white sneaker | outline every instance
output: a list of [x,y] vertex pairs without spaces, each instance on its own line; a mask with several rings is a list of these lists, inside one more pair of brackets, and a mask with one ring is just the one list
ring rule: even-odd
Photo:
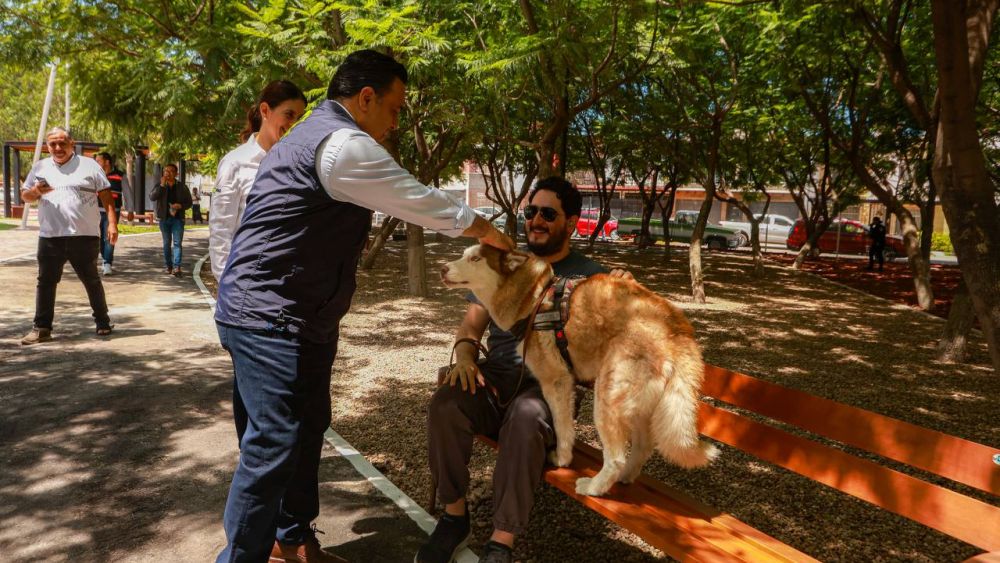
[[112,265],[109,263],[103,263],[102,275],[111,275],[112,273]]

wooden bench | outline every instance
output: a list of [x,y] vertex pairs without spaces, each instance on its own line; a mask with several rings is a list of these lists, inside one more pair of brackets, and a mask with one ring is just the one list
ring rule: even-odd
[[[968,561],[1000,561],[1000,508],[876,463],[794,432],[790,432],[702,401],[699,417],[699,431],[708,437],[885,509],[989,552]],[[702,393],[709,398],[826,439],[831,440],[1000,497],[1000,464],[993,459],[1000,451],[986,446],[714,366],[707,366]],[[575,480],[595,475],[603,464],[600,451],[578,441],[570,467],[545,469],[545,481],[678,560],[742,561],[811,561],[815,559],[679,491],[643,474],[633,485],[616,484],[604,498],[576,495]],[[429,506],[433,510],[436,494],[433,484]],[[479,439],[495,447],[494,441],[480,435]]]

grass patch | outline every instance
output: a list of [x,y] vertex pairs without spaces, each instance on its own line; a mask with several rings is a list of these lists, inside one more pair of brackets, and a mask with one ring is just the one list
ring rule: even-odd
[[[153,225],[142,224],[138,225],[131,225],[120,223],[118,226],[119,234],[139,234],[144,233],[159,232],[159,225]],[[199,229],[204,229],[208,228],[207,224],[203,225],[186,225],[184,230]]]

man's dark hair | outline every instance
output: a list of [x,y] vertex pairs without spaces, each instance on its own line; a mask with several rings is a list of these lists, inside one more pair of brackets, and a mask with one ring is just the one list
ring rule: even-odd
[[102,151],[97,153],[96,156],[100,156],[100,157],[108,162],[110,166],[114,167],[114,159],[112,155],[110,153]]
[[538,181],[530,193],[528,199],[529,204],[540,190],[547,190],[553,192],[560,201],[564,212],[567,217],[580,215],[582,207],[582,196],[577,188],[571,183],[563,178],[556,176],[552,176]]
[[352,52],[338,67],[328,87],[327,98],[333,100],[354,96],[366,86],[373,88],[378,96],[384,95],[391,87],[395,79],[399,79],[405,84],[408,79],[407,69],[392,57],[369,49]]
[[177,165],[173,163],[169,163],[165,165],[164,164],[164,168],[173,168],[175,171],[176,172],[179,170]]

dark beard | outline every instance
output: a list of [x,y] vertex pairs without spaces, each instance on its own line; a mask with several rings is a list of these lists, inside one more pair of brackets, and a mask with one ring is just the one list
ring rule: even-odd
[[550,232],[550,236],[547,243],[541,244],[531,242],[529,237],[527,244],[528,249],[536,256],[550,256],[562,250],[565,240],[569,235],[564,231],[560,231],[554,234]]

